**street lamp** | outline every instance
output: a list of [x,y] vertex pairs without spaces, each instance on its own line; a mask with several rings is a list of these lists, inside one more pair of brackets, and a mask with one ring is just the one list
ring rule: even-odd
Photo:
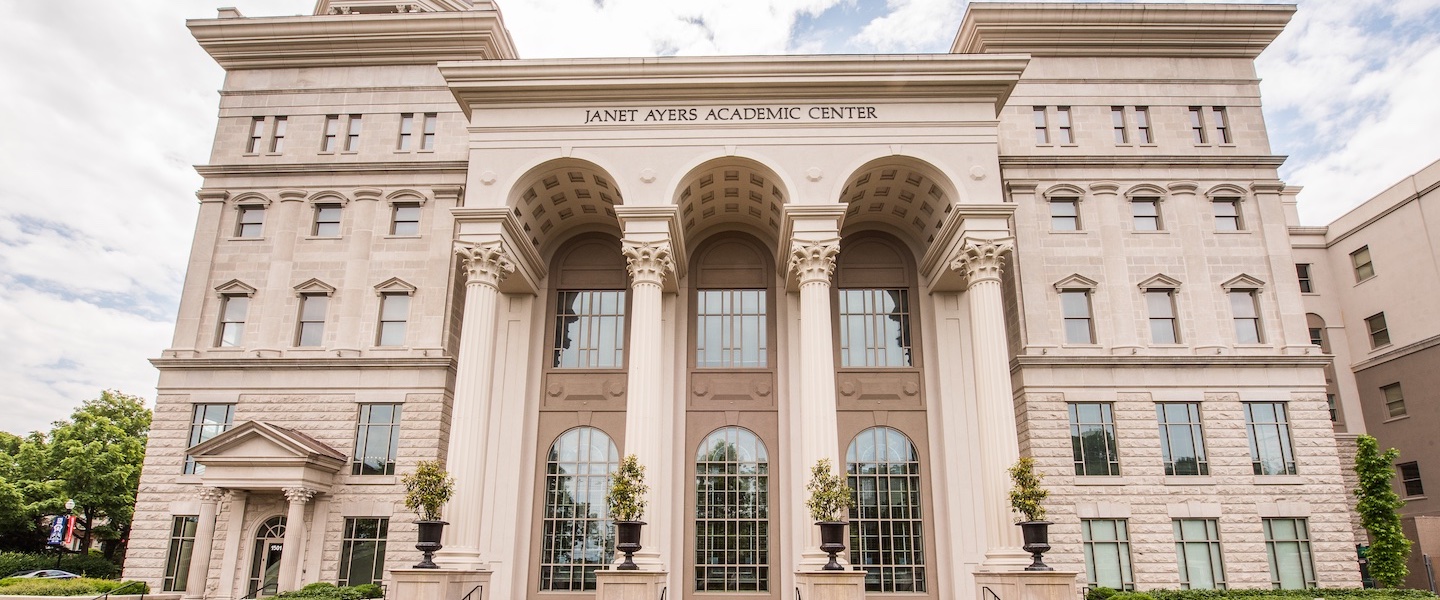
[[[67,499],[64,505],[65,511],[62,517],[65,521],[65,529],[69,529],[69,522],[72,512],[76,505],[74,499]],[[61,561],[66,550],[64,543],[64,538],[62,532],[61,543],[55,546],[57,552],[56,569],[60,569],[61,565]]]

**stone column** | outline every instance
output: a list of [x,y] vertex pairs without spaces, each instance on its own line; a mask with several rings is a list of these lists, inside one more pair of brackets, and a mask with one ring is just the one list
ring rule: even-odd
[[216,597],[222,600],[230,600],[234,595],[234,584],[239,566],[245,526],[245,516],[248,492],[241,490],[229,490],[227,502],[227,527]]
[[[798,281],[800,291],[799,396],[793,416],[802,424],[800,437],[795,446],[799,450],[801,470],[792,477],[793,497],[800,501],[807,497],[804,487],[809,478],[810,469],[821,459],[829,459],[838,473],[844,469],[839,456],[835,391],[835,367],[832,329],[830,281],[839,249],[837,240],[815,241],[797,241],[792,242],[788,267]],[[803,508],[796,513],[808,522],[801,545],[801,567],[825,565],[827,555],[819,550],[819,528],[809,523],[809,514]]]
[[201,503],[191,560],[187,577],[185,599],[199,599],[205,597],[206,587],[212,556],[218,504],[225,491],[211,487],[203,487],[196,493]]
[[455,479],[455,491],[443,514],[449,524],[445,529],[444,547],[436,559],[447,567],[462,569],[480,569],[486,565],[481,559],[481,507],[485,475],[485,432],[489,430],[490,394],[493,380],[494,342],[500,283],[516,269],[501,241],[482,243],[455,242],[455,249],[467,277],[465,300],[446,460],[447,469]]
[[627,398],[624,453],[634,455],[646,467],[650,489],[646,496],[647,506],[645,518],[650,524],[642,530],[642,549],[634,557],[643,570],[665,571],[663,557],[669,556],[664,533],[679,513],[673,503],[666,501],[671,484],[659,469],[673,450],[675,435],[658,417],[666,412],[667,399],[663,387],[663,326],[662,295],[665,278],[674,275],[675,268],[669,241],[647,242],[623,240],[622,247],[631,281],[630,334],[627,361]]
[[283,490],[288,503],[288,507],[285,531],[283,538],[281,563],[278,575],[278,591],[282,592],[296,589],[299,576],[299,567],[301,560],[301,540],[304,535],[305,505],[316,495],[316,490],[303,487],[290,487]]
[[952,260],[950,267],[966,278],[970,323],[976,398],[981,436],[981,483],[984,500],[986,555],[985,567],[989,569],[1029,564],[1021,547],[1019,528],[1014,525],[1008,501],[1009,481],[1007,469],[1018,459],[1019,454],[1013,395],[1008,362],[1008,348],[1001,285],[1001,275],[1005,255],[1013,249],[1012,239],[967,239],[962,241],[960,254]]

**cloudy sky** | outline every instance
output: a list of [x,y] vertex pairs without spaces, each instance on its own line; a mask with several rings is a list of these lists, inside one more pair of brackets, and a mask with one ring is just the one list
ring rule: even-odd
[[[303,15],[314,9],[312,0],[50,0],[8,3],[0,23],[0,349],[0,429],[20,433],[43,428],[107,387],[153,399],[156,373],[146,360],[168,347],[196,213],[194,192],[202,182],[191,166],[207,162],[223,73],[189,37],[185,18],[213,18],[218,6],[237,6],[246,16]],[[1259,60],[1264,105],[1275,153],[1291,156],[1280,172],[1288,183],[1306,186],[1300,207],[1306,224],[1322,224],[1440,156],[1440,0],[1301,0],[1299,11],[1286,31]],[[797,53],[947,52],[964,10],[963,0],[499,0],[520,53],[525,58],[553,57]]]

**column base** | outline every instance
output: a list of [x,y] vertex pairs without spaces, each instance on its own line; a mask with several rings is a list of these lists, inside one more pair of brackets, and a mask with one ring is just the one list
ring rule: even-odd
[[468,600],[489,600],[490,581],[492,573],[488,570],[443,568],[439,569],[422,569],[405,568],[389,570],[394,589],[391,596],[408,600],[459,600],[474,591]]
[[986,552],[985,559],[978,569],[979,572],[998,572],[1021,571],[1032,563],[1033,557],[1019,548],[1008,547],[994,549]]
[[803,600],[863,600],[865,596],[865,581],[866,573],[862,571],[797,571],[796,576],[796,585]]
[[[798,572],[820,571],[823,566],[829,563],[829,559],[827,553],[816,548],[810,548],[802,551],[798,565]],[[850,567],[848,560],[848,551],[837,554],[837,561],[848,570]]]
[[622,571],[608,569],[595,572],[597,588],[595,596],[596,600],[656,600],[665,591],[668,571]]
[[[633,559],[640,571],[651,572],[665,572],[666,568],[661,558],[659,551],[646,548],[634,554]],[[609,567],[613,569],[614,563]]]
[[489,565],[487,561],[482,560],[479,550],[463,548],[447,548],[435,553],[434,559],[443,569],[477,571],[488,570]]
[[976,585],[976,599],[981,600],[1073,600],[1077,597],[1077,572],[1056,571],[1046,572],[1031,572],[1020,571],[1000,573],[978,572],[974,574]]

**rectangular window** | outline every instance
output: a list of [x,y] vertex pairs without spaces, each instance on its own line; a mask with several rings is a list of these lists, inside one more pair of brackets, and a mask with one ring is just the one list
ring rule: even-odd
[[1137,143],[1144,144],[1153,144],[1153,137],[1150,122],[1148,115],[1148,107],[1135,107],[1135,111],[1137,128]]
[[1068,106],[1057,107],[1057,141],[1061,144],[1072,144],[1074,141],[1072,133],[1071,110]]
[[348,118],[346,137],[344,151],[349,152],[354,152],[359,150],[359,142],[363,124],[362,115],[352,114]]
[[552,366],[558,368],[597,368],[604,369],[624,367],[625,343],[625,314],[626,292],[622,290],[606,291],[561,291],[558,296]]
[[400,150],[409,150],[410,143],[412,135],[413,123],[413,114],[402,114],[401,119],[397,149]]
[[1243,227],[1240,210],[1240,200],[1235,198],[1220,198],[1212,200],[1212,206],[1214,211],[1216,231],[1241,231]]
[[1310,264],[1297,264],[1296,268],[1300,291],[1303,293],[1313,293],[1313,287]]
[[1177,320],[1175,316],[1175,310],[1173,294],[1174,290],[1168,289],[1149,289],[1144,292],[1149,316],[1149,324],[1152,343],[1157,344],[1177,344],[1179,339]]
[[215,345],[219,347],[237,347],[241,345],[248,308],[249,296],[234,295],[221,297],[220,320]]
[[1365,319],[1372,349],[1387,345],[1391,343],[1385,316],[1383,312],[1371,316]]
[[238,210],[236,237],[245,238],[257,238],[262,236],[265,212],[265,206],[241,206]]
[[1206,457],[1199,403],[1156,403],[1156,413],[1162,447],[1162,456],[1166,476],[1198,476],[1209,475],[1208,462]]
[[700,368],[763,368],[768,366],[767,290],[727,290],[699,290],[697,294],[697,330],[696,365]]
[[1131,200],[1134,230],[1139,231],[1158,231],[1163,230],[1158,198],[1137,198]]
[[340,117],[337,115],[327,115],[322,140],[322,152],[333,152],[337,150],[338,138],[340,127]]
[[1401,463],[1397,465],[1406,498],[1424,496],[1424,490],[1418,463],[1413,462]]
[[1327,393],[1326,396],[1329,415],[1329,420],[1332,422],[1336,422],[1338,418],[1336,403],[1336,396],[1332,393]]
[[321,294],[306,294],[300,296],[300,310],[297,326],[295,346],[312,347],[322,345],[329,297]]
[[1112,106],[1111,110],[1112,118],[1112,127],[1114,134],[1115,144],[1120,145],[1128,144],[1128,134],[1126,124],[1125,111],[1125,107],[1121,106]]
[[381,295],[379,319],[377,330],[377,346],[405,346],[411,296],[401,293],[386,293]]
[[1041,106],[1033,107],[1033,119],[1036,139],[1036,143],[1042,145],[1049,144],[1048,128],[1047,123],[1046,107]]
[[1068,409],[1073,451],[1075,474],[1083,476],[1117,476],[1121,474],[1119,464],[1112,405],[1107,403],[1069,403]]
[[395,471],[395,463],[398,452],[402,404],[360,404],[354,454],[352,464],[352,475],[393,475]]
[[1076,231],[1080,229],[1080,219],[1078,213],[1078,200],[1074,198],[1054,198],[1049,200],[1049,204],[1051,216],[1051,225],[1052,231]]
[[1127,523],[1124,519],[1082,519],[1082,539],[1088,579],[1091,585],[1119,590],[1133,590],[1135,585],[1131,562]]
[[388,533],[388,518],[346,518],[339,565],[338,586],[353,586],[365,584],[378,584],[384,579],[386,549]]
[[1403,390],[1400,383],[1395,383],[1381,387],[1383,394],[1388,417],[1393,418],[1408,415],[1403,394]]
[[251,121],[250,130],[245,152],[248,154],[255,154],[260,152],[265,123],[265,117],[253,117]]
[[1204,123],[1202,107],[1189,107],[1189,114],[1190,126],[1192,130],[1193,143],[1197,145],[1202,145],[1207,143],[1207,138]]
[[163,591],[186,591],[189,568],[194,548],[198,517],[194,516],[173,516],[162,587]]
[[276,117],[269,149],[270,153],[283,153],[284,141],[287,129],[287,117],[281,116]]
[[433,150],[435,142],[437,119],[437,113],[426,113],[424,117],[421,142],[421,150]]
[[1225,107],[1212,107],[1212,119],[1215,132],[1215,142],[1221,144],[1229,144],[1232,142],[1228,120],[1227,112]]
[[1323,346],[1323,328],[1308,328],[1308,331],[1311,344],[1317,346]]
[[1256,295],[1254,290],[1231,290],[1229,294],[1233,317],[1237,343],[1244,344],[1256,344],[1264,342],[1261,328]]
[[1075,344],[1094,344],[1094,331],[1092,321],[1089,290],[1061,290],[1060,295],[1066,343]]
[[1214,519],[1177,519],[1172,522],[1180,580],[1182,589],[1225,589],[1226,587],[1218,528],[1218,520]]
[[1249,402],[1244,404],[1246,427],[1254,475],[1293,475],[1297,473],[1285,404],[1278,402]]
[[910,320],[907,289],[844,289],[838,291],[841,367],[912,367]]
[[1350,254],[1354,271],[1356,283],[1372,278],[1375,274],[1368,246],[1364,246]]
[[1316,580],[1306,518],[1262,518],[1267,554],[1270,569],[1272,589],[1303,589],[1316,587]]
[[390,211],[390,235],[404,235],[409,236],[420,235],[420,204],[398,203]]
[[[189,430],[188,447],[192,447],[228,430],[233,425],[234,409],[234,404],[195,404],[193,408],[192,419]],[[182,472],[186,474],[198,474],[203,472],[203,466],[195,462],[193,458],[187,455]]]
[[341,205],[327,204],[317,204],[314,208],[314,221],[312,229],[312,236],[319,237],[339,237],[342,209]]

